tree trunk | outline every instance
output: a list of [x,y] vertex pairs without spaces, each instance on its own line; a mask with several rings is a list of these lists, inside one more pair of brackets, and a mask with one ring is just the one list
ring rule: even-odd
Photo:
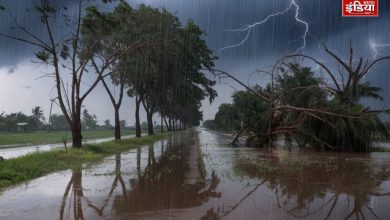
[[165,123],[167,131],[168,131],[169,133],[170,129],[169,125],[165,117],[163,119]]
[[147,117],[148,131],[148,135],[154,135],[153,126],[153,115],[150,111],[150,113],[147,112]]
[[141,137],[141,127],[140,123],[139,112],[141,101],[138,101],[137,99],[136,104],[135,116],[136,120],[136,137],[139,137],[137,138]]
[[73,113],[72,118],[73,123],[71,123],[72,139],[72,147],[77,148],[81,148],[82,146],[81,121],[81,102],[78,100],[75,107],[76,111]]
[[119,112],[119,107],[117,106],[114,107],[115,113],[115,140],[121,140],[121,129],[120,125]]
[[163,116],[161,114],[160,118],[161,116],[161,123],[160,124],[161,128],[160,126],[161,132],[162,134],[164,131],[164,126],[163,122],[164,124],[163,120]]
[[82,144],[81,126],[81,124],[79,120],[76,120],[73,124],[71,129],[72,135],[72,141],[73,145],[71,145],[75,148],[81,148]]

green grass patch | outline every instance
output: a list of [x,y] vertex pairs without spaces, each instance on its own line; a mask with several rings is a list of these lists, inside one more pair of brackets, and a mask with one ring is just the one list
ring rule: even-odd
[[0,190],[12,185],[40,177],[53,172],[79,167],[85,163],[92,163],[97,162],[110,155],[132,149],[141,145],[152,143],[163,138],[168,137],[172,133],[162,133],[152,136],[145,136],[141,138],[133,138],[120,141],[114,141],[98,144],[91,144],[83,146],[83,148],[77,149],[72,148],[67,151],[63,150],[55,150],[44,152],[33,153],[21,157],[0,161]]
[[160,133],[150,136],[144,136],[140,138],[134,138],[126,139],[119,141],[114,141],[97,144],[90,144],[85,146],[84,148],[90,151],[101,154],[113,154],[127,150],[134,148],[134,146],[138,146],[148,144],[164,138],[171,134],[172,133]]
[[[71,133],[68,131],[37,131],[35,132],[28,132],[24,133],[22,132],[18,133],[12,132],[0,132],[0,148],[2,144],[3,145],[21,145],[19,146],[28,145],[33,145],[55,143],[62,143],[64,138],[71,142]],[[114,130],[110,129],[104,130],[86,130],[82,132],[83,138],[87,140],[88,139],[105,138],[114,136]],[[135,130],[129,129],[122,129],[122,136],[135,134]]]
[[384,147],[371,147],[370,152],[390,152],[390,148]]

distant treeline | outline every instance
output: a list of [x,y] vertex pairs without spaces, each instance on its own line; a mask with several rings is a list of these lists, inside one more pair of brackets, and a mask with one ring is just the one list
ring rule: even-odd
[[[20,112],[18,112],[7,114],[4,113],[0,114],[0,131],[15,132],[37,131],[42,130],[52,130],[56,131],[65,130],[69,130],[69,126],[63,114],[52,114],[47,121],[45,118],[43,111],[38,105],[32,109],[30,116]],[[109,129],[113,128],[109,119],[104,120],[104,125],[98,125],[97,117],[95,115],[91,115],[88,110],[84,109],[82,119],[82,125],[83,129],[88,130],[105,129]],[[126,127],[125,126],[125,120],[121,121],[122,128]]]

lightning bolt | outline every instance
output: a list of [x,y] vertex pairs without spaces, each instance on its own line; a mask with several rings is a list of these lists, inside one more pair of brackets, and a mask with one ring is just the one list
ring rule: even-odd
[[378,48],[389,47],[390,47],[390,44],[377,44],[374,42],[370,40],[370,47],[373,53],[373,57],[374,59],[377,58],[378,54],[379,53]]
[[305,30],[303,34],[300,38],[296,39],[298,40],[302,39],[303,41],[302,46],[298,48],[294,53],[298,53],[301,49],[302,51],[306,46],[306,39],[308,35],[312,37],[318,42],[318,39],[313,36],[309,31],[309,23],[299,18],[299,12],[300,8],[299,5],[294,1],[296,0],[291,0],[290,4],[289,5],[285,10],[277,12],[273,14],[268,15],[265,19],[238,29],[224,29],[224,31],[231,32],[246,32],[245,36],[239,43],[231,45],[224,47],[219,50],[219,54],[220,54],[225,50],[241,46],[242,45],[247,41],[253,28],[254,28],[259,25],[261,25],[267,22],[274,17],[278,16],[283,15],[293,8],[295,8],[295,14],[294,19],[299,23],[303,24],[305,28]]

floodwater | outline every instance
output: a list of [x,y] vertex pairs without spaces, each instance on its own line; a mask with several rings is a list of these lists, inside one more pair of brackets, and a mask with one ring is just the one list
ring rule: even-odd
[[[4,148],[0,148],[0,154],[3,158],[8,159],[18,157],[32,153],[37,152],[47,151],[60,148],[64,148],[64,144],[62,143],[56,143],[54,144],[47,144],[27,146],[10,147]],[[114,140],[113,136],[108,138],[104,138],[90,139],[84,141],[83,143],[88,144],[96,144],[110,141]],[[123,138],[131,138],[136,136],[134,135],[126,135],[128,136],[123,136]],[[68,146],[69,147],[73,146],[71,142]]]
[[390,219],[390,153],[354,154],[327,153],[302,150],[234,148],[227,144],[232,140],[225,136],[198,129],[179,133],[165,140],[107,158],[99,164],[74,168],[74,169],[55,173],[6,190],[0,196],[0,219]]

